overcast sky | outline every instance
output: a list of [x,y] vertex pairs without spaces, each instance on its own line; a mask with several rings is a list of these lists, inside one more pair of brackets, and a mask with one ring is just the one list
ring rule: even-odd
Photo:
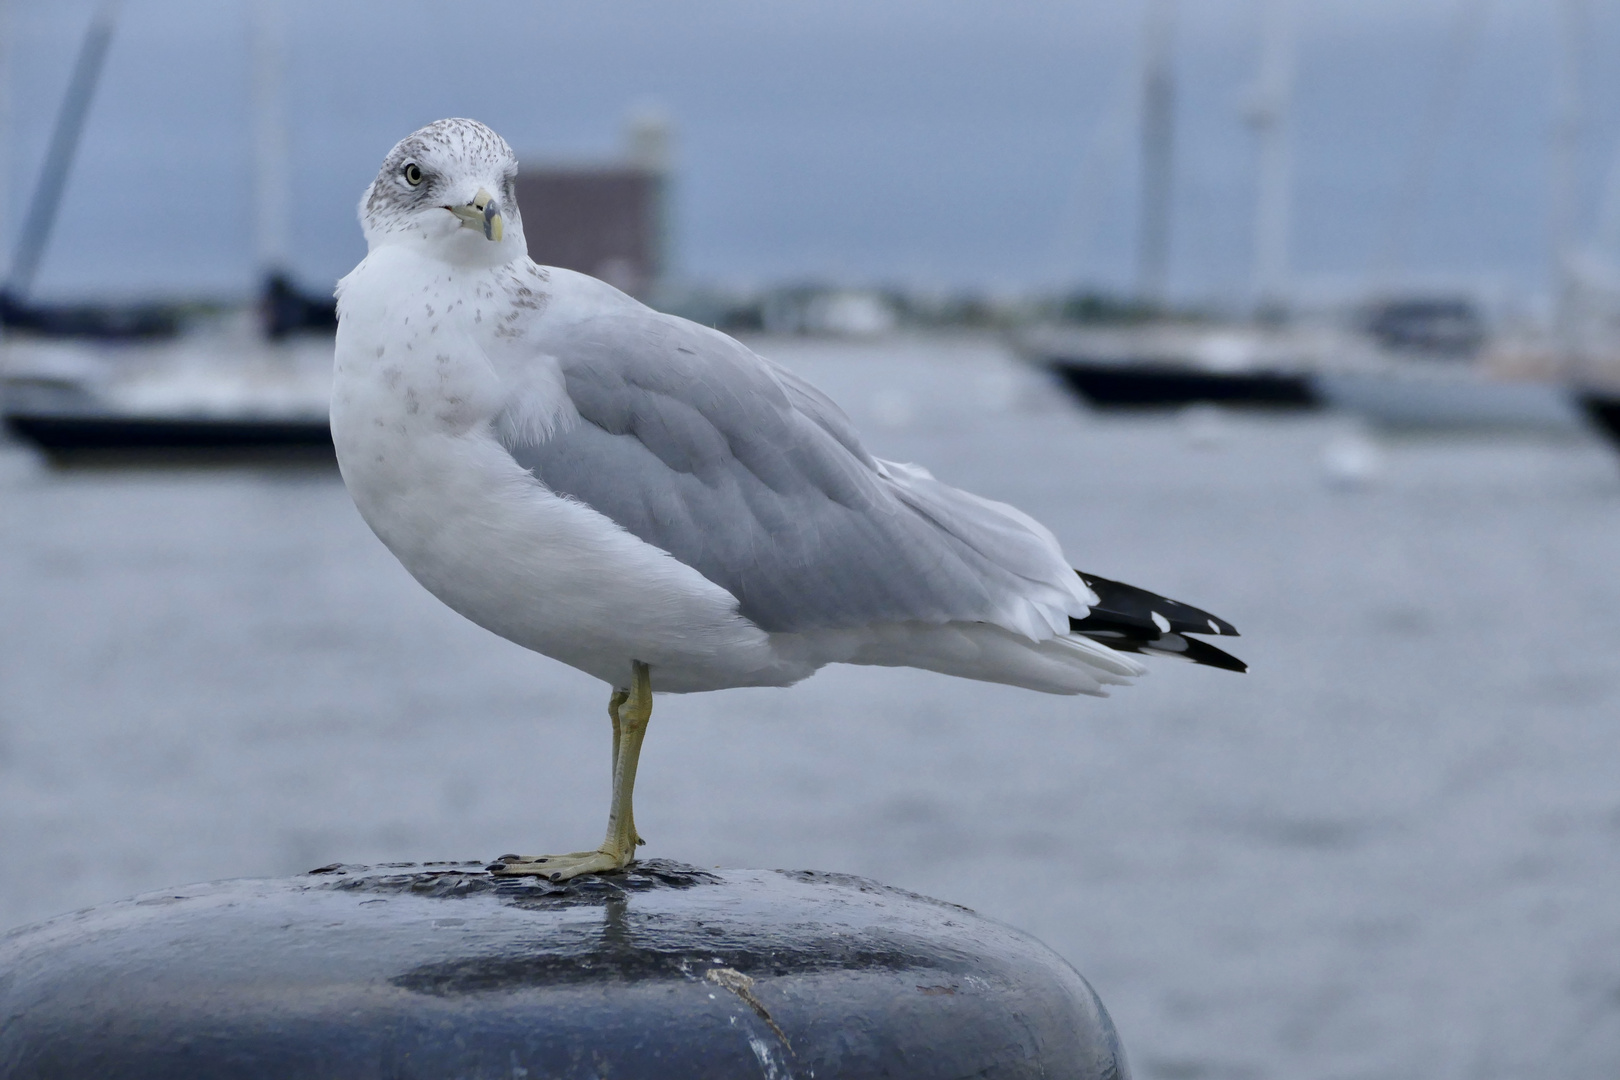
[[[995,289],[1130,282],[1135,173],[1133,109],[1142,5],[1135,0],[604,0],[592,3],[452,4],[389,0],[288,0],[295,269],[322,288],[364,254],[353,205],[390,145],[418,125],[446,114],[482,118],[529,159],[612,154],[626,117],[639,104],[657,104],[673,119],[678,159],[673,209],[677,267],[690,278],[737,284],[816,279]],[[1432,144],[1433,177],[1397,245],[1401,278],[1527,294],[1544,287],[1547,258],[1547,182],[1559,3],[1548,0],[1490,2],[1446,124],[1420,134],[1477,0],[1301,0],[1293,260],[1302,294],[1366,289],[1390,229],[1392,202],[1418,142]],[[247,0],[127,0],[57,234],[39,279],[42,293],[247,292],[254,280]],[[1257,63],[1259,0],[1183,0],[1176,47],[1179,87],[1173,291],[1190,299],[1241,300],[1248,281],[1255,145],[1240,115]],[[3,168],[8,250],[91,6],[90,0],[13,0],[12,134]],[[1619,81],[1593,63],[1581,188],[1583,221],[1594,228],[1620,122]],[[1594,60],[1620,44],[1620,15],[1596,6],[1584,39]]]

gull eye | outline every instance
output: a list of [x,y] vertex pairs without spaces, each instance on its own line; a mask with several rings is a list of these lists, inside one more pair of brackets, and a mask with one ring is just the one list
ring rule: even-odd
[[403,171],[403,175],[408,184],[414,187],[420,185],[423,180],[423,172],[417,164],[413,162],[405,165]]

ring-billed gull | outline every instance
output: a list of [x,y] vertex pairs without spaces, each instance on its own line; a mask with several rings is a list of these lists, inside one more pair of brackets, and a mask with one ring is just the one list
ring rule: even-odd
[[477,121],[451,118],[413,132],[390,152],[359,206],[369,254],[340,284],[331,426],[343,477],[364,519],[415,578],[453,609],[497,634],[601,678],[612,688],[613,790],[607,837],[595,852],[500,858],[495,872],[564,878],[628,865],[639,842],[630,801],[653,692],[790,685],[830,662],[907,666],[1060,694],[1096,694],[1145,670],[1124,652],[1168,654],[1241,672],[1242,662],[1186,634],[1235,634],[1232,626],[1195,608],[1071,569],[1052,533],[1019,510],[943,485],[922,468],[872,458],[840,409],[809,384],[718,331],[654,311],[597,279],[530,261],[514,194],[517,160],[501,137]]

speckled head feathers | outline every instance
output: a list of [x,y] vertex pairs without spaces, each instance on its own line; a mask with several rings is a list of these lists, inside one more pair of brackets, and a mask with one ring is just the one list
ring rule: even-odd
[[373,245],[392,236],[414,234],[424,240],[439,238],[474,249],[471,240],[477,233],[456,236],[460,223],[444,209],[470,203],[482,188],[499,202],[507,236],[522,248],[521,222],[515,196],[518,159],[503,138],[487,126],[472,119],[450,118],[434,122],[410,134],[392,148],[362,198],[358,213],[368,241]]

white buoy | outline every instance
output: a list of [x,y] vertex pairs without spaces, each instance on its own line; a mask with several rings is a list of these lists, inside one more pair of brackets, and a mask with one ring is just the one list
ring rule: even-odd
[[1382,464],[1382,455],[1376,442],[1361,429],[1349,429],[1338,433],[1329,440],[1323,450],[1322,463],[1325,479],[1330,486],[1345,490],[1363,487],[1377,476]]

